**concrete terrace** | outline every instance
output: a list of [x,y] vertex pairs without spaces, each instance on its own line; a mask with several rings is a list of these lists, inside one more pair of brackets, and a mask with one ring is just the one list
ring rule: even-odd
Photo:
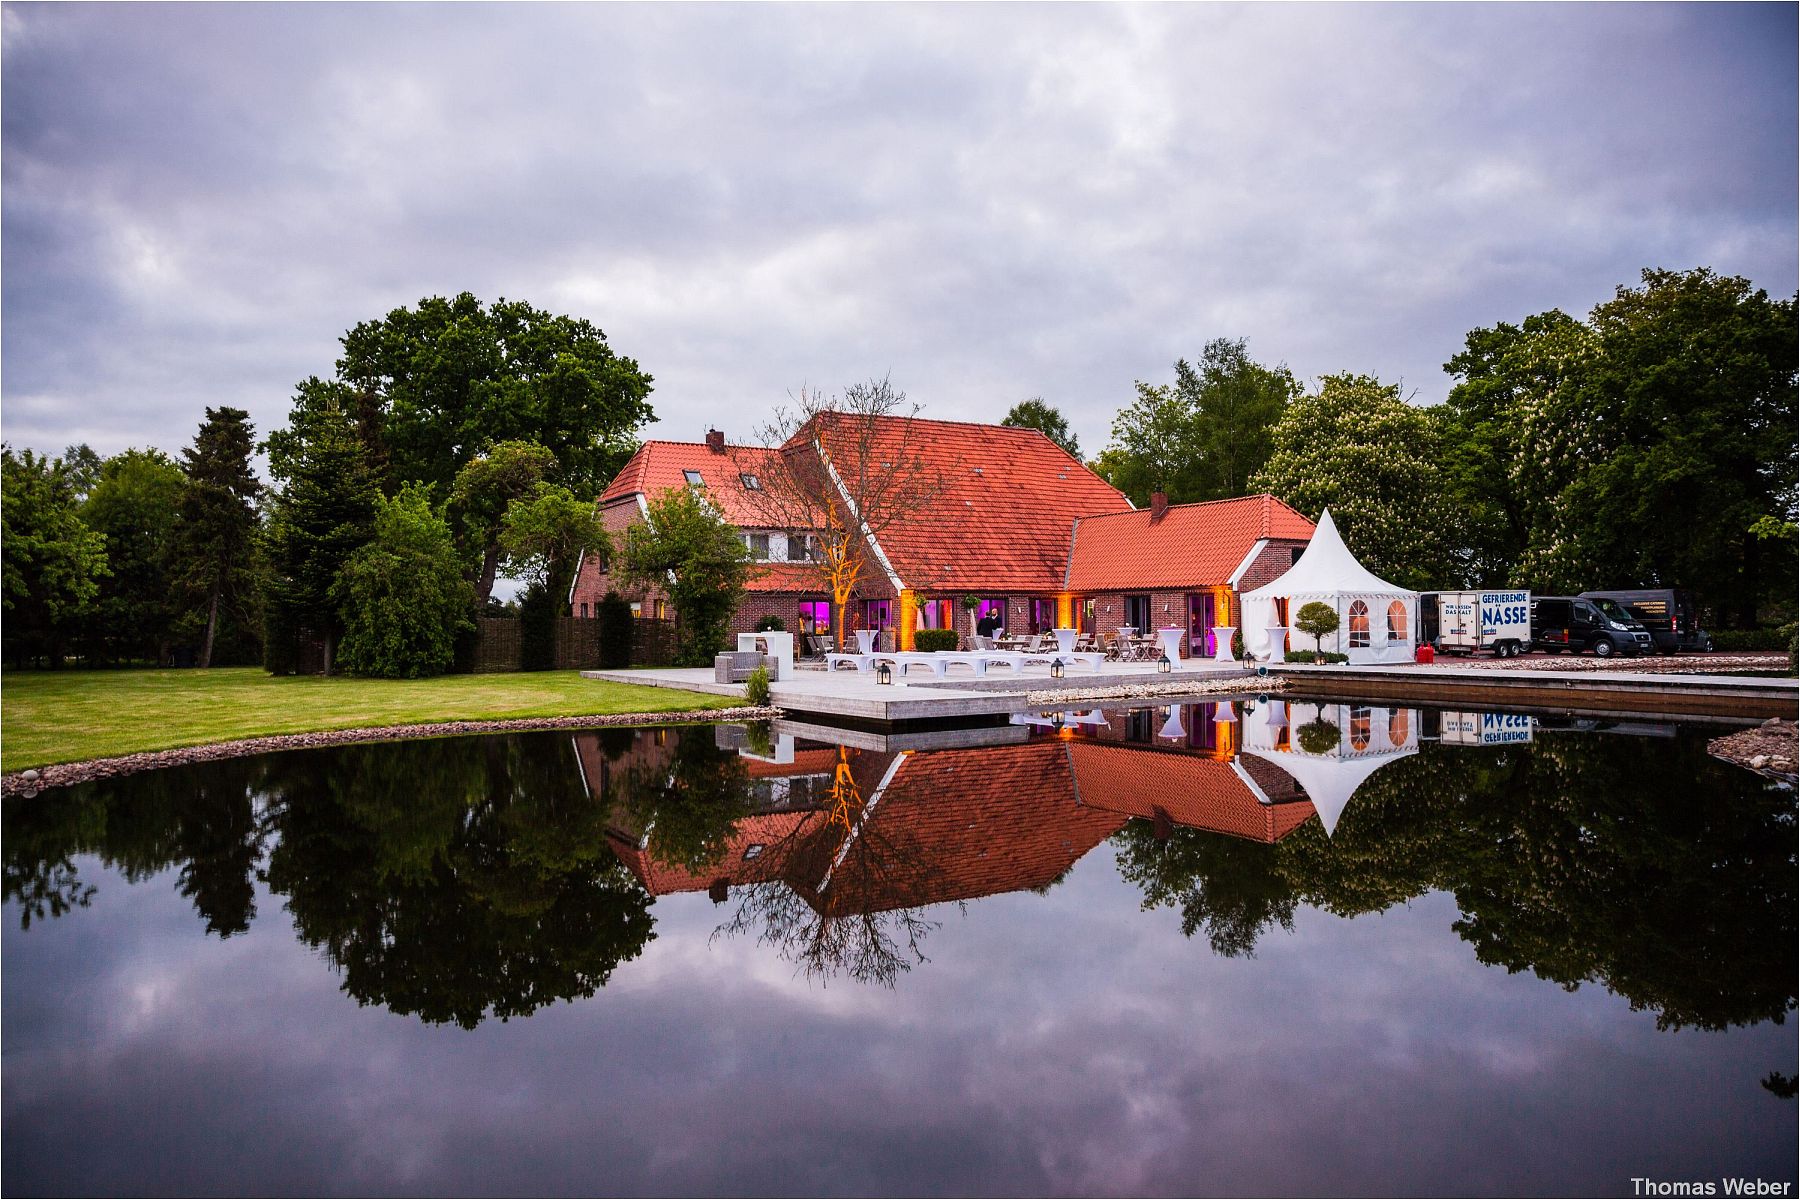
[[[1151,686],[1175,688],[1187,683],[1200,690],[1214,691],[1223,680],[1243,680],[1245,691],[1256,691],[1256,673],[1232,664],[1185,660],[1168,674],[1160,674],[1153,663],[1108,663],[1098,672],[1072,668],[1062,680],[1052,680],[1046,666],[1028,666],[1018,676],[1000,669],[981,679],[968,672],[941,680],[915,673],[888,685],[876,684],[870,674],[848,670],[828,671],[801,666],[791,679],[771,683],[771,703],[787,712],[884,723],[988,717],[1047,707],[1043,700],[1027,701],[1027,695],[1053,691],[1068,692],[1073,699],[1093,690]],[[583,677],[737,697],[745,695],[743,684],[717,684],[709,667],[583,671]]]
[[[1572,715],[1664,714],[1729,719],[1793,718],[1800,707],[1800,679],[1722,675],[1684,675],[1615,671],[1515,669],[1455,665],[1354,667],[1284,664],[1268,668],[1269,677],[1284,679],[1292,693],[1341,699],[1402,700],[1440,707],[1507,707],[1545,709]],[[1061,680],[1051,680],[1046,667],[1030,666],[1020,676],[999,670],[983,678],[955,673],[942,681],[918,674],[881,686],[868,674],[801,667],[792,679],[771,684],[771,702],[791,715],[892,724],[911,721],[973,720],[1048,707],[1043,692],[1068,692],[1072,704],[1091,692],[1124,688],[1178,689],[1189,684],[1195,692],[1215,692],[1238,682],[1246,692],[1259,690],[1259,676],[1236,665],[1185,659],[1167,676],[1148,663],[1107,663],[1099,673],[1074,668]],[[584,677],[737,697],[744,696],[743,684],[716,684],[710,668],[583,671]]]

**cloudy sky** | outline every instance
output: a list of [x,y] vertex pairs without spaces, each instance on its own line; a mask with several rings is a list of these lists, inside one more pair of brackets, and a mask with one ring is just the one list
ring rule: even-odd
[[655,377],[653,436],[694,440],[711,424],[740,439],[788,392],[887,374],[933,417],[997,421],[1016,400],[1040,395],[1069,415],[1087,453],[1099,451],[1136,378],[1158,382],[1215,336],[1248,337],[1252,355],[1310,378],[1342,369],[1375,373],[1434,403],[1450,386],[1441,366],[1471,329],[1554,307],[1582,314],[1646,268],[1710,266],[1786,296],[1796,289],[1796,7],[1777,5],[1308,6],[129,6],[8,4],[3,9],[3,433],[15,447],[181,447],[209,404],[244,406],[264,433],[282,423],[296,381],[330,371],[344,330],[424,297],[466,290],[587,317]]

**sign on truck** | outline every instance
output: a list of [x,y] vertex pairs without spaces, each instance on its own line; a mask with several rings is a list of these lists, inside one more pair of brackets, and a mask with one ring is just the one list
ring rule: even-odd
[[1438,628],[1437,649],[1441,652],[1471,654],[1488,649],[1497,657],[1509,657],[1523,653],[1530,643],[1530,592],[1521,591],[1487,591],[1445,592],[1438,595]]
[[1532,741],[1534,722],[1530,716],[1504,713],[1446,711],[1441,716],[1441,740],[1448,744],[1471,746],[1486,746],[1528,743]]

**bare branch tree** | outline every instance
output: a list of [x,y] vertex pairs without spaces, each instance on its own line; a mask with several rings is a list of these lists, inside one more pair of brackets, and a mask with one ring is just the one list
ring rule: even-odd
[[813,534],[818,540],[816,563],[825,586],[832,594],[837,645],[845,644],[847,606],[858,585],[881,565],[871,561],[870,548],[890,525],[942,495],[954,474],[954,465],[934,463],[921,451],[926,433],[915,419],[920,409],[885,378],[852,385],[836,397],[804,388],[755,433],[762,446],[777,453],[744,460],[742,470],[761,474],[762,487],[748,498],[766,525]]

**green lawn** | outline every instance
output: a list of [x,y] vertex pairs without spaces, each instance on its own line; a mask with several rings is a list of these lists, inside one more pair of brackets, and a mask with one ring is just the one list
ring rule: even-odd
[[382,680],[340,677],[272,677],[258,667],[207,670],[9,671],[0,682],[0,768],[8,772],[35,766],[268,735],[451,721],[679,711],[728,707],[744,701],[718,696],[589,680],[572,671],[447,676],[421,680]]

